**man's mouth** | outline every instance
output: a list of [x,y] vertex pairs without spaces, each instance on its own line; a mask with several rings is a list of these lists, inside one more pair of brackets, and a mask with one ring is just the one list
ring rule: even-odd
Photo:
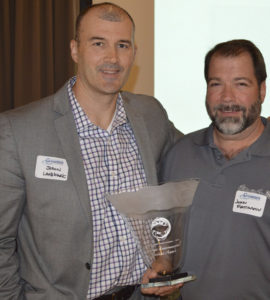
[[239,111],[245,112],[246,110],[246,108],[239,105],[226,105],[222,104],[218,106],[217,105],[216,110],[224,113],[228,113],[241,112]]
[[110,75],[114,75],[120,73],[120,72],[122,69],[122,67],[118,65],[115,65],[105,64],[101,66],[97,69],[100,71],[104,74]]
[[119,70],[101,70],[103,73],[108,74],[115,74],[119,72]]

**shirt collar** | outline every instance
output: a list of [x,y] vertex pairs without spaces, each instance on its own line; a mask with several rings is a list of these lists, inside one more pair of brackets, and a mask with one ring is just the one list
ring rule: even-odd
[[199,146],[205,146],[209,145],[212,147],[214,146],[213,137],[213,133],[214,127],[212,123],[208,128],[206,128],[199,130],[194,133],[192,138],[194,143]]
[[263,132],[259,138],[249,147],[251,154],[259,156],[270,156],[270,122],[266,119],[263,117],[261,117],[262,121],[265,126],[265,128]]
[[[101,131],[106,131],[93,124],[81,107],[74,94],[72,90],[72,88],[74,85],[76,81],[76,76],[75,76],[70,79],[67,87],[68,89],[68,93],[76,125],[77,131],[78,133],[83,132],[90,129]],[[112,131],[119,126],[123,125],[127,123],[127,118],[123,103],[123,100],[121,95],[119,92],[116,105],[116,110],[110,127],[110,131]]]
[[[250,154],[260,156],[269,156],[270,154],[270,121],[269,121],[263,117],[261,117],[262,121],[265,126],[265,128],[262,134],[261,135],[247,150]],[[199,146],[208,146],[212,148],[217,148],[213,140],[213,134],[214,126],[212,123],[209,127],[195,132],[192,138],[194,143]]]

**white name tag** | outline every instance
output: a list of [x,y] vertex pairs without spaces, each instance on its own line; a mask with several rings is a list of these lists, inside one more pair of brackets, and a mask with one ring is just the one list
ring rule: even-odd
[[44,156],[38,155],[40,156],[37,156],[35,173],[35,177],[45,179],[57,180],[66,181],[68,177],[68,167],[67,162],[65,159],[54,157]]
[[259,194],[251,192],[239,191],[237,191],[236,194],[233,207],[233,211],[239,213],[247,214],[259,217],[261,217],[263,214],[266,202],[267,197],[264,195]]

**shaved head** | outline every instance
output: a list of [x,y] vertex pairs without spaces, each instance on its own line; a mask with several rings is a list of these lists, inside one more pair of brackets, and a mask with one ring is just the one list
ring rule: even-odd
[[89,7],[88,7],[79,14],[76,21],[75,35],[75,39],[78,43],[80,39],[81,22],[85,15],[88,15],[90,12],[95,11],[100,19],[112,22],[121,22],[126,18],[127,18],[131,21],[133,30],[133,34],[132,37],[134,42],[135,26],[135,24],[133,19],[127,11],[119,6],[115,4],[108,2],[103,2],[101,3],[95,4]]

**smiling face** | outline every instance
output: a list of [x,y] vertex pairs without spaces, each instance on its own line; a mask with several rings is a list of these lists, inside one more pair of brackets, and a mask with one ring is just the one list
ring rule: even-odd
[[97,93],[105,95],[112,94],[117,94],[125,83],[127,79],[135,57],[135,51],[133,37],[133,26],[131,21],[127,16],[123,14],[116,20],[103,19],[99,7],[88,12],[81,21],[79,33],[79,41],[71,40],[71,56],[78,66],[78,71],[77,78],[87,91],[93,94]]
[[206,103],[207,111],[217,130],[225,134],[230,135],[236,134],[243,131],[252,124],[260,117],[261,105],[265,96],[265,82],[263,82],[259,88],[254,72],[253,62],[250,56],[246,51],[236,56],[223,56],[216,54],[214,54],[210,61],[207,88]]

